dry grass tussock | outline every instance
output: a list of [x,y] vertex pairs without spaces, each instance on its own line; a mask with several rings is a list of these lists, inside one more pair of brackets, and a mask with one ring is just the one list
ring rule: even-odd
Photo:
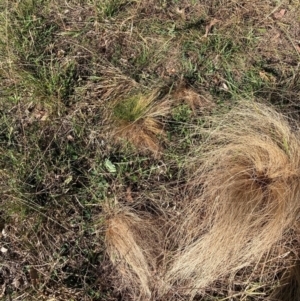
[[168,99],[157,101],[158,91],[153,93],[144,95],[143,94],[139,94],[117,101],[113,110],[113,136],[116,141],[126,141],[131,143],[141,151],[143,152],[148,151],[152,152],[155,156],[159,155],[162,145],[160,142],[165,135],[162,119],[165,116],[170,113],[171,103]]
[[185,229],[179,243],[179,247],[182,251],[178,256],[167,275],[168,282],[181,282],[187,284],[194,289],[207,287],[210,283],[227,274],[235,272],[239,269],[259,260],[265,254],[271,251],[272,247],[283,238],[285,232],[291,228],[299,213],[300,182],[299,178],[300,154],[299,150],[300,142],[299,137],[294,133],[286,120],[270,108],[260,104],[250,104],[246,103],[239,106],[221,120],[213,121],[211,128],[207,131],[207,139],[203,146],[195,153],[191,161],[194,169],[191,184],[199,187],[199,198],[187,203],[183,214],[190,218],[181,225]]
[[154,282],[153,277],[155,273],[157,264],[157,259],[161,252],[159,243],[163,240],[162,234],[158,227],[158,223],[153,220],[149,215],[138,216],[132,211],[123,208],[123,210],[116,213],[107,221],[106,241],[108,254],[122,277],[123,283],[119,289],[130,288],[133,292],[135,296],[139,298],[150,297]]
[[[187,184],[188,190],[198,196],[183,201],[176,224],[171,226],[167,219],[163,220],[164,230],[169,235],[157,234],[159,230],[149,216],[145,217],[136,212],[134,216],[125,212],[117,215],[108,221],[107,240],[111,259],[115,253],[121,261],[116,266],[122,266],[123,280],[130,280],[130,288],[138,301],[141,291],[150,298],[150,294],[157,296],[176,291],[184,295],[192,296],[208,289],[216,280],[234,278],[237,272],[243,269],[244,283],[248,280],[254,269],[260,266],[264,267],[258,272],[260,280],[264,279],[264,273],[277,273],[284,261],[277,258],[287,250],[287,246],[291,240],[291,230],[296,229],[295,222],[299,216],[300,204],[300,142],[298,131],[293,129],[287,120],[271,108],[263,104],[242,102],[227,114],[209,121],[209,127],[197,129],[197,134],[201,131],[205,141],[189,155],[185,167],[190,175]],[[151,255],[163,253],[164,257],[163,264],[157,265],[156,258]],[[159,241],[153,245],[153,232]],[[154,273],[159,276],[154,285]],[[164,247],[166,240],[172,248]],[[290,254],[297,252],[289,247]],[[258,264],[265,259],[264,265]],[[268,263],[273,266],[268,269]]]

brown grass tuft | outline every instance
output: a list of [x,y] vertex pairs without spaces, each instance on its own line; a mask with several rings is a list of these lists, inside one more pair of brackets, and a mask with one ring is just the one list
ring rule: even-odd
[[157,91],[149,95],[144,95],[140,94],[118,101],[113,110],[113,128],[114,126],[113,137],[118,141],[127,141],[131,143],[141,151],[143,152],[148,151],[152,152],[156,156],[158,156],[162,147],[160,140],[166,136],[163,128],[162,117],[167,115],[170,111],[171,103],[169,100],[157,101],[158,93]]
[[182,102],[189,106],[195,116],[198,111],[202,113],[211,111],[215,106],[215,104],[212,100],[210,94],[209,96],[207,92],[201,91],[202,93],[200,94],[198,93],[190,87],[188,87],[184,82],[179,85],[177,89],[175,89],[175,92],[173,96],[175,101],[178,102]]
[[[170,215],[165,214],[160,219],[160,224],[165,226],[159,229],[150,215],[140,216],[127,212],[120,213],[108,221],[107,239],[111,259],[116,256],[122,262],[117,264],[125,281],[139,301],[140,296],[168,296],[176,294],[192,296],[207,291],[217,281],[233,281],[238,276],[238,281],[246,284],[250,281],[259,281],[259,287],[272,286],[272,281],[282,275],[282,270],[289,270],[288,266],[294,262],[298,252],[290,243],[293,239],[300,210],[300,144],[299,133],[290,125],[288,120],[266,105],[248,102],[241,102],[230,112],[219,117],[214,117],[202,128],[197,130],[197,135],[202,134],[204,141],[199,148],[189,155],[185,167],[188,174],[187,194],[191,196],[184,199],[177,210],[175,219],[170,219]],[[155,270],[159,276],[154,284],[152,275]],[[164,260],[158,264],[156,259],[159,253]],[[287,249],[289,254],[296,254],[292,256],[285,256]]]
[[299,214],[300,201],[300,144],[299,135],[292,130],[287,120],[272,109],[264,105],[255,103],[242,103],[220,120],[211,120],[211,127],[206,132],[207,138],[204,144],[195,152],[190,160],[193,175],[190,181],[192,189],[199,189],[199,199],[190,200],[182,213],[184,217],[188,217],[181,226],[185,229],[179,243],[180,252],[176,255],[176,259],[167,275],[168,282],[184,284],[190,291],[195,293],[200,289],[205,289],[208,285],[226,275],[232,274],[241,269],[259,261],[266,253],[271,252],[274,245],[284,238],[285,232],[292,227]]
[[130,211],[125,209],[111,217],[107,222],[106,240],[108,253],[111,260],[115,265],[120,274],[123,281],[124,287],[129,288],[135,296],[135,300],[145,300],[151,296],[151,288],[153,288],[153,277],[156,271],[157,259],[160,254],[160,247],[158,243],[163,240],[158,230],[158,225],[153,222],[150,217],[146,215],[140,217]]
[[139,149],[143,151],[149,150],[157,156],[160,152],[161,148],[158,137],[162,137],[165,134],[162,127],[161,123],[152,118],[144,118],[141,120],[133,123],[129,123],[129,124],[125,122],[120,124],[118,129],[115,134],[118,136],[118,139],[128,141],[130,142]]

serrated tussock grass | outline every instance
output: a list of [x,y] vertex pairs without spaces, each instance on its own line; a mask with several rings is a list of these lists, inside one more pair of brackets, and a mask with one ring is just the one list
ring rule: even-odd
[[157,260],[161,252],[161,246],[159,244],[163,239],[162,234],[159,228],[159,223],[152,218],[149,214],[143,214],[143,216],[138,216],[128,208],[122,208],[110,217],[107,222],[106,241],[108,254],[116,266],[124,281],[122,286],[131,287],[134,295],[138,295],[150,297],[154,285],[153,274],[157,264]]
[[192,297],[208,289],[217,281],[224,279],[233,279],[239,275],[244,283],[249,283],[257,274],[264,285],[272,286],[275,278],[280,276],[279,272],[291,258],[282,255],[289,249],[289,254],[297,254],[297,247],[293,247],[290,243],[297,228],[296,224],[300,208],[300,142],[298,129],[293,128],[288,119],[278,113],[272,108],[263,104],[248,102],[241,102],[227,114],[211,118],[204,127],[196,129],[197,134],[202,133],[204,142],[187,156],[185,167],[189,175],[185,189],[194,197],[182,200],[181,206],[177,211],[176,223],[172,222],[167,214],[160,215],[161,235],[155,236],[162,241],[156,241],[157,250],[160,254],[156,258],[149,256],[149,250],[153,250],[153,227],[147,222],[152,217],[145,217],[137,212],[131,217],[124,213],[108,220],[107,241],[112,259],[112,254],[117,254],[121,264],[127,266],[126,274],[121,273],[125,282],[129,280],[130,285],[126,288],[131,291],[135,300],[151,299],[178,293]]
[[165,136],[164,125],[162,121],[162,118],[167,116],[170,111],[172,102],[168,99],[158,99],[159,95],[159,89],[149,94],[137,94],[117,101],[113,108],[112,117],[113,136],[117,142],[118,141],[129,142],[142,152],[149,151],[157,157],[161,151],[162,147],[161,142]]

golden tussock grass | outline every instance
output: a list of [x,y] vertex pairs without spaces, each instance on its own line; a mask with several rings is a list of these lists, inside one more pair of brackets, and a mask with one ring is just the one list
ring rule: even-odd
[[[276,273],[285,258],[282,254],[287,251],[287,245],[291,240],[289,230],[295,228],[295,222],[299,216],[300,204],[300,142],[298,129],[293,129],[288,120],[266,105],[249,102],[242,102],[229,113],[209,120],[206,128],[197,129],[197,134],[201,133],[205,140],[200,147],[187,156],[185,167],[189,175],[187,182],[187,189],[194,197],[182,201],[176,224],[171,227],[172,233],[168,235],[168,246],[177,246],[171,250],[166,247],[162,249],[167,238],[162,234],[155,237],[162,240],[155,245],[151,242],[154,224],[136,213],[134,217],[124,213],[118,215],[109,221],[108,233],[110,254],[117,253],[124,265],[131,268],[123,270],[127,273],[125,278],[130,279],[132,288],[144,291],[149,298],[153,295],[163,295],[169,291],[179,290],[180,294],[192,296],[207,289],[217,280],[233,278],[236,273],[242,269],[253,272],[254,267],[258,268],[261,261],[266,260],[262,266],[267,266],[273,259],[272,270],[265,268],[257,272],[263,280],[263,273]],[[163,254],[164,264],[156,266],[155,259],[151,257],[157,247]],[[155,285],[150,284],[154,271],[160,276]],[[163,222],[165,232],[170,225],[167,218]],[[250,274],[245,272],[245,282]],[[147,246],[153,246],[150,253]],[[274,267],[275,257],[278,267]],[[290,254],[297,251],[290,249]],[[277,260],[281,255],[283,260]]]
[[129,142],[143,152],[148,151],[152,152],[156,156],[158,156],[162,148],[162,144],[160,143],[165,137],[165,133],[163,124],[161,118],[165,116],[170,112],[171,104],[170,100],[166,100],[157,101],[158,91],[157,91],[148,95],[139,94],[117,101],[113,110],[113,137],[118,141],[125,141]]
[[151,294],[151,288],[153,288],[153,278],[156,272],[157,261],[161,252],[159,243],[163,240],[162,235],[158,229],[159,225],[154,223],[153,219],[148,215],[139,216],[133,212],[126,209],[115,214],[108,220],[107,225],[106,238],[107,250],[110,258],[115,265],[122,279],[123,283],[122,288],[130,288],[136,299],[150,298]]
[[207,287],[210,283],[227,274],[233,273],[240,269],[260,260],[263,255],[271,251],[272,247],[284,236],[285,232],[292,227],[299,213],[299,205],[300,189],[299,172],[300,160],[299,153],[300,141],[298,135],[294,133],[286,120],[269,107],[259,104],[245,103],[240,105],[221,120],[212,120],[211,128],[207,130],[207,139],[203,146],[195,152],[190,161],[193,171],[193,175],[190,181],[192,189],[199,189],[199,198],[191,201],[186,204],[183,215],[189,217],[182,225],[186,230],[180,239],[179,248],[184,251],[178,255],[167,275],[168,281],[188,283],[190,287],[195,289]]

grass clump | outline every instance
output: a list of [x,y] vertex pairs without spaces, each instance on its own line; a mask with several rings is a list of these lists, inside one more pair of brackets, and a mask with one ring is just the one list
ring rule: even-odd
[[118,119],[123,120],[128,122],[132,122],[136,121],[142,117],[145,113],[147,108],[149,105],[151,101],[151,99],[144,99],[141,94],[125,100],[118,103],[116,105],[114,108],[114,116]]
[[124,140],[129,142],[142,151],[151,151],[156,156],[160,154],[161,146],[159,139],[166,135],[163,127],[162,118],[169,114],[171,102],[167,100],[158,100],[158,92],[151,93],[153,94],[145,95],[139,94],[117,102],[113,109],[114,127],[115,127],[114,136],[117,140]]
[[[123,274],[123,278],[126,282],[126,286],[132,286],[134,291],[136,290],[135,294],[140,294],[150,297],[152,293],[150,289],[153,282],[152,273],[156,265],[156,259],[160,252],[157,244],[161,240],[160,233],[157,228],[157,221],[155,222],[150,216],[144,215],[142,219],[133,213],[132,213],[123,209],[120,213],[115,215],[108,220],[106,235],[106,240],[110,257],[115,263],[119,265],[118,269],[125,274]],[[140,288],[135,285],[138,283],[140,284]]]
[[[213,120],[205,142],[195,153],[194,158],[190,158],[191,168],[193,175],[191,181],[199,190],[201,197],[194,201],[190,200],[183,215],[191,218],[185,222],[187,231],[183,236],[183,241],[179,244],[182,251],[168,274],[169,279],[174,282],[181,281],[188,287],[197,288],[202,288],[211,283],[223,275],[232,273],[253,263],[257,264],[268,253],[268,259],[278,256],[277,251],[272,255],[272,249],[279,242],[283,247],[286,231],[294,227],[298,216],[299,184],[299,140],[298,133],[293,131],[287,120],[266,106],[259,104],[246,103],[240,105],[217,123]],[[203,224],[200,217],[204,214]],[[289,244],[289,235],[286,239]]]
[[[183,200],[177,212],[176,223],[157,211],[161,226],[162,241],[158,242],[158,246],[165,246],[160,252],[161,260],[155,267],[144,257],[141,265],[133,247],[125,253],[119,250],[120,246],[109,229],[110,242],[121,257],[121,261],[129,267],[130,274],[124,278],[132,280],[137,276],[135,288],[140,287],[137,293],[151,299],[149,289],[155,297],[174,292],[190,296],[195,296],[211,288],[220,278],[232,285],[241,277],[247,280],[247,284],[238,296],[245,296],[251,293],[247,286],[250,282],[261,281],[259,288],[272,285],[273,280],[296,260],[297,249],[290,250],[291,233],[291,229],[296,229],[299,210],[300,161],[299,146],[299,134],[292,129],[287,120],[272,109],[262,104],[243,102],[229,113],[211,121],[210,128],[202,131],[200,127],[196,129],[207,137],[201,147],[190,154],[186,167],[190,172],[190,177],[187,182],[187,193],[192,196]],[[154,228],[143,229],[143,238],[136,236],[134,244],[145,255],[154,243],[146,238],[152,236],[145,234]],[[159,275],[156,284],[151,284],[142,277],[149,278],[149,266]],[[290,255],[283,266],[279,260],[287,251]],[[124,238],[132,232],[127,231],[122,237],[125,241],[131,241]],[[144,273],[136,268],[148,267]],[[130,261],[125,254],[132,253]],[[136,230],[141,229],[137,223]],[[138,211],[135,218],[139,218]],[[145,226],[142,220],[141,226]]]

